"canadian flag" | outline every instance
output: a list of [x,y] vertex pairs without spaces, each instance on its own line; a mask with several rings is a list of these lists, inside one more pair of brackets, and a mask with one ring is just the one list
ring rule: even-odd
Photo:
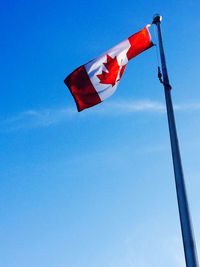
[[149,25],[144,28],[130,37],[106,52],[99,57],[79,67],[63,80],[70,90],[75,100],[77,107],[78,111],[81,111],[85,109],[100,103],[114,93],[122,76],[126,66],[129,60],[136,56],[147,49],[153,46],[151,39],[150,33],[148,29]]

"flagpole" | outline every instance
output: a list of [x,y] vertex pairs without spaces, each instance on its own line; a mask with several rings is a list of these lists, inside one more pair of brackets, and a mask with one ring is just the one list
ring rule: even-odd
[[178,140],[175,122],[173,107],[171,96],[171,87],[169,81],[164,51],[162,39],[161,28],[160,24],[163,17],[157,14],[153,18],[153,22],[157,27],[159,46],[161,63],[163,79],[163,83],[165,95],[166,104],[168,121],[170,137],[173,163],[175,179],[177,197],[179,212],[182,234],[183,243],[185,256],[186,266],[189,267],[197,267],[199,266],[197,257],[196,248],[195,242],[193,234],[192,226],[187,198],[186,190],[180,154]]

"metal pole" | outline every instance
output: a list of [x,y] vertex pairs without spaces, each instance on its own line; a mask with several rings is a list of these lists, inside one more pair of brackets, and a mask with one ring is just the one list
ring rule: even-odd
[[153,19],[153,23],[157,26],[158,37],[161,63],[162,67],[163,83],[165,95],[166,104],[168,121],[170,137],[173,162],[177,196],[179,212],[181,226],[183,243],[185,256],[186,266],[189,267],[197,267],[199,266],[197,257],[196,248],[195,242],[192,229],[192,225],[190,217],[186,191],[182,166],[177,134],[176,129],[174,114],[171,96],[171,87],[169,81],[167,70],[165,57],[160,26],[162,18],[160,15],[156,14]]

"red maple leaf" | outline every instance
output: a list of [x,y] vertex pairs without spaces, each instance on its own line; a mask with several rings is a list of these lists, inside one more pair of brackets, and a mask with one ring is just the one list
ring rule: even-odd
[[[117,83],[116,82],[120,80],[126,66],[127,65],[125,65],[121,67],[119,65],[116,56],[113,59],[111,56],[107,55],[107,62],[103,63],[106,68],[108,72],[102,71],[102,74],[98,74],[97,76],[100,81],[101,84],[111,84],[113,88],[113,86]],[[119,77],[118,79],[116,78]]]

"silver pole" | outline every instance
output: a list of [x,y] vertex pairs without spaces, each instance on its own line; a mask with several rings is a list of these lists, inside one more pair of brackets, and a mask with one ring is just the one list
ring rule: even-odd
[[196,248],[195,242],[192,229],[192,225],[190,217],[186,191],[183,172],[180,153],[176,128],[173,108],[171,96],[171,87],[169,81],[167,70],[165,57],[162,39],[161,28],[160,24],[161,24],[162,17],[157,14],[153,18],[153,22],[157,27],[159,46],[161,63],[162,67],[163,83],[165,95],[166,104],[168,121],[170,137],[173,162],[174,171],[175,177],[176,189],[178,204],[180,221],[181,225],[183,243],[185,256],[186,266],[189,267],[197,267],[199,266],[197,257]]

